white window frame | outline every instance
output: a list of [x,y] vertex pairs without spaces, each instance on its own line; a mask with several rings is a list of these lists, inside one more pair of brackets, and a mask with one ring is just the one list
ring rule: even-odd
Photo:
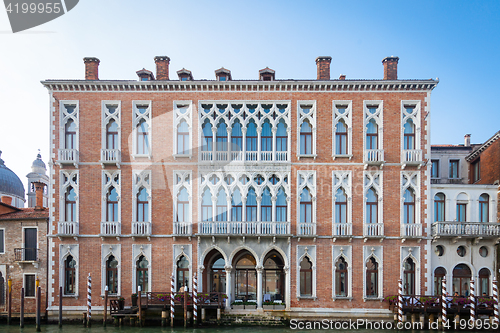
[[[317,156],[316,148],[317,144],[316,134],[317,130],[316,118],[316,100],[301,100],[297,102],[297,150],[297,156],[299,160],[302,157],[313,157],[315,160]],[[300,128],[302,124],[307,119],[312,128],[312,154],[300,154],[300,148],[301,145],[300,140]],[[306,114],[303,109],[309,109],[310,111]]]
[[[404,263],[409,257],[413,260],[415,264],[415,294],[419,295],[421,290],[420,269],[420,247],[416,246],[417,247],[408,247],[402,246],[400,249],[401,262],[400,265],[400,275],[403,285],[404,290]],[[434,272],[432,272],[432,277],[434,277]]]
[[[332,266],[332,300],[341,299],[352,299],[352,254],[352,246],[348,245],[332,245],[332,259],[333,257]],[[337,296],[335,288],[336,284],[336,262],[343,256],[347,264],[347,284],[348,282],[347,295],[345,296]]]
[[[370,171],[364,171],[363,180],[364,178],[363,203],[363,223],[366,224],[367,222],[367,214],[366,205],[367,201],[366,196],[369,189],[373,187],[378,197],[377,216],[377,223],[383,223],[383,178],[383,171],[377,171],[374,172]],[[379,185],[375,181],[378,176],[379,180]]]
[[[364,302],[374,300],[378,301],[383,300],[384,296],[383,285],[384,287],[384,278],[383,274],[384,270],[383,265],[383,246],[368,246],[363,246],[363,259],[364,257],[363,264],[363,298]],[[378,293],[377,297],[369,297],[366,293],[366,287],[367,283],[366,278],[366,270],[367,272],[366,263],[372,257],[374,257],[378,264]]]
[[132,178],[133,182],[132,191],[132,221],[137,223],[137,195],[141,187],[144,187],[146,189],[148,196],[148,204],[149,208],[148,211],[149,221],[146,222],[151,223],[152,205],[152,175],[151,170],[132,170]]
[[[132,143],[133,151],[132,156],[134,159],[143,157],[152,158],[152,144],[153,142],[152,137],[153,133],[152,122],[152,100],[134,100],[132,103],[133,114],[132,123]],[[137,139],[138,126],[141,120],[145,120],[149,130],[148,134],[149,140],[148,154],[138,154]],[[147,106],[146,112],[142,115],[139,111],[139,106]]]
[[[401,155],[401,159],[402,163],[405,163],[404,144],[404,126],[407,121],[411,119],[413,123],[415,128],[414,138],[415,136],[415,146],[412,150],[421,150],[421,101],[417,100],[402,100],[401,103]],[[411,115],[406,112],[406,107],[413,107],[414,111]],[[423,155],[421,155],[422,159],[423,161]]]
[[[316,266],[316,245],[311,245],[305,246],[297,245],[297,251],[296,274],[296,279],[297,283],[296,294],[297,299],[317,299],[317,290],[316,286],[317,282]],[[308,257],[312,264],[312,285],[311,296],[304,295],[304,296],[300,294],[300,265],[302,260],[306,257]]]
[[[462,162],[460,158],[456,157],[452,158],[448,158],[447,173],[448,177],[446,178],[451,179],[459,180],[462,179],[461,170],[461,166]],[[452,178],[450,172],[450,165],[451,161],[458,161],[457,173],[457,177],[456,178]]]
[[[60,140],[59,138],[60,149],[66,149],[65,134],[65,125],[69,120],[73,120],[76,126],[76,135],[75,150],[79,150],[79,100],[62,100],[59,102],[60,124]],[[68,113],[67,110],[66,105],[74,105],[75,109],[73,114]]]
[[174,260],[173,264],[174,280],[174,285],[176,289],[178,285],[177,276],[178,278],[177,269],[177,264],[181,257],[185,256],[189,263],[188,270],[189,268],[189,291],[192,291],[193,279],[192,244],[173,244],[173,256]]
[[122,264],[121,255],[121,244],[102,244],[101,247],[101,296],[104,296],[105,292],[106,282],[107,277],[106,274],[106,263],[109,257],[113,255],[118,262],[117,271],[118,279],[117,294],[110,294],[110,295],[119,297],[121,294],[121,284],[122,280],[121,271],[121,262]]
[[[107,133],[107,126],[112,119],[117,123],[118,129],[118,141],[116,149],[121,150],[121,100],[104,100],[101,102],[102,114],[102,149],[106,149]],[[108,106],[118,106],[114,114],[109,113]]]
[[[333,122],[332,131],[332,155],[333,159],[338,158],[347,158],[352,159],[353,155],[352,154],[352,100],[333,100],[332,103],[332,124]],[[336,154],[336,128],[341,119],[343,120],[347,127],[347,154]],[[341,106],[346,106],[344,115],[340,113],[339,110]]]
[[[76,196],[76,211],[77,209],[76,217],[76,221],[72,221],[78,224],[79,222],[79,170],[60,170],[60,193],[59,216],[59,221],[64,222],[70,222],[65,220],[65,209],[66,211],[65,202],[65,195],[68,188],[70,185],[74,189]],[[72,179],[76,176],[76,182]],[[68,180],[65,182],[64,180],[65,176]]]
[[[177,220],[177,199],[180,192],[182,188],[186,188],[189,198],[189,207],[188,211],[189,213],[186,222],[192,222],[192,212],[193,202],[192,197],[193,199],[192,185],[193,179],[191,170],[173,170],[174,184],[174,189],[173,198],[174,196],[173,205],[173,222],[177,223],[176,218]],[[201,196],[200,198],[200,208],[201,206]],[[177,178],[180,178],[179,182]],[[201,180],[199,183],[202,184]]]
[[404,236],[403,229],[405,225],[404,220],[404,213],[405,215],[404,206],[404,194],[406,190],[410,188],[414,191],[415,197],[415,225],[420,224],[423,228],[421,221],[421,213],[420,215],[421,207],[421,196],[420,175],[420,171],[401,171],[401,184],[400,189],[401,187],[400,199],[401,197],[400,212],[401,236]]
[[[71,297],[78,298],[79,294],[79,244],[60,244],[59,247],[59,284],[63,289],[63,297]],[[75,294],[65,294],[65,261],[70,254],[76,262],[75,271]]]
[[[316,170],[310,170],[308,171],[304,170],[298,170],[297,173],[297,211],[296,211],[298,219],[297,220],[300,224],[300,204],[301,202],[300,197],[303,189],[307,187],[311,195],[312,205],[312,224],[317,226],[316,213],[316,207],[317,209],[316,200],[317,196],[316,179]],[[302,179],[302,184],[300,183]]]
[[[347,217],[346,224],[351,224],[351,229],[352,227],[352,171],[333,170],[332,173],[332,234],[335,238],[336,235],[335,230],[335,224],[340,223],[336,221],[336,214],[335,210],[336,198],[336,193],[339,188],[343,188],[345,192],[347,198],[347,202],[346,207]],[[336,179],[339,181],[336,184]],[[352,234],[352,229],[351,230],[351,236]]]
[[[173,144],[174,142],[173,150],[173,154],[174,158],[181,157],[192,157],[193,142],[192,115],[192,110],[193,108],[191,100],[179,100],[173,102],[174,117],[173,122]],[[189,132],[188,145],[189,154],[183,154],[179,153],[178,148],[178,127],[183,120],[187,123]],[[184,114],[179,111],[185,108],[187,109]]]
[[[374,119],[378,127],[378,150],[384,150],[383,144],[384,140],[383,139],[383,100],[364,100],[363,103],[363,146],[364,150],[367,150],[366,133],[367,135],[367,125],[371,119]],[[376,106],[377,110],[376,110],[375,114],[370,114],[369,110],[371,106]]]
[[[132,293],[138,293],[137,286],[137,276],[136,265],[137,261],[142,254],[148,261],[148,290],[142,290],[143,293],[147,292],[151,292],[152,282],[152,244],[133,244],[132,247]],[[142,295],[145,296],[145,294]]]
[[[35,295],[33,296],[26,296],[25,294],[25,298],[30,299],[35,299],[36,297],[37,290],[36,285],[36,280],[38,276],[39,275],[35,272],[32,272],[28,273],[23,273],[23,282],[22,287],[24,287],[26,291],[26,275],[34,275],[35,277],[35,285],[34,289],[35,291]],[[7,292],[6,295],[7,297]]]
[[[102,172],[102,217],[101,222],[116,222],[121,224],[121,170],[112,170],[108,171],[104,170]],[[116,189],[118,196],[118,221],[106,221],[107,203],[107,194],[110,187],[114,187]],[[114,181],[115,176],[118,176],[118,182]],[[108,177],[110,181],[106,182],[106,177]]]

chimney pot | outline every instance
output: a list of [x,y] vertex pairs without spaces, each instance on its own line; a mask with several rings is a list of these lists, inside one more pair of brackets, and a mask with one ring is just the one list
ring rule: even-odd
[[466,134],[464,137],[464,146],[469,147],[471,143],[470,137],[471,139],[471,134]]
[[330,62],[331,64],[332,57],[328,56],[320,56],[316,58],[317,70],[317,80],[330,80]]
[[41,182],[34,182],[33,185],[34,183],[36,194],[36,203],[35,210],[39,210],[43,209],[44,205],[43,204],[43,195],[45,184]]
[[84,60],[85,66],[85,79],[88,80],[99,80],[98,73],[98,69],[100,61],[98,58],[92,57],[86,57],[82,60]]
[[156,65],[156,80],[169,80],[169,66],[170,58],[167,56],[157,56],[154,58]]
[[396,57],[392,56],[391,57],[387,57],[382,60],[382,61],[384,68],[384,80],[397,80],[398,78],[397,69],[399,58],[400,57]]

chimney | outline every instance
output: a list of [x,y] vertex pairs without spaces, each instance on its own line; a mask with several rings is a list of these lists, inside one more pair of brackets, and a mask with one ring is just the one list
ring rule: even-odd
[[12,197],[6,196],[2,196],[1,198],[1,202],[8,205],[11,205],[12,201]]
[[35,189],[36,195],[36,201],[35,210],[40,210],[44,208],[43,201],[43,195],[45,184],[41,182],[34,182]]
[[382,60],[382,61],[384,68],[384,80],[397,80],[398,78],[397,71],[397,67],[399,59],[399,57],[390,56],[392,57],[387,57]]
[[82,60],[84,60],[85,66],[85,80],[99,80],[98,73],[98,68],[100,61],[98,58],[92,57],[86,57]]
[[156,65],[156,80],[169,80],[169,66],[170,58],[167,56],[157,56],[154,58]]
[[317,80],[330,80],[330,67],[331,59],[333,59],[329,56],[321,56],[316,58],[317,70]]
[[259,73],[259,80],[264,81],[274,81],[275,79],[275,71],[271,69],[268,67],[265,68],[260,70]]
[[464,146],[466,147],[470,147],[471,142],[470,141],[471,134],[466,134],[464,137]]

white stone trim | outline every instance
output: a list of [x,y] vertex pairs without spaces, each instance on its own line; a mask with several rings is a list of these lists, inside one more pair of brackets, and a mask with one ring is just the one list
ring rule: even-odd
[[[352,158],[352,100],[333,100],[332,103],[332,154],[333,159],[340,157],[347,157]],[[341,119],[345,122],[347,129],[347,154],[338,155],[336,152],[336,128]],[[345,111],[343,114],[338,111],[341,106],[346,106]]]
[[141,187],[144,187],[146,190],[148,195],[149,213],[148,211],[149,221],[144,222],[152,222],[152,184],[151,186],[152,180],[152,175],[151,170],[132,170],[132,221],[137,222],[137,195]]
[[[316,158],[316,149],[317,143],[316,134],[317,130],[316,117],[316,100],[301,100],[297,102],[297,156],[299,160],[301,156],[302,157],[312,157]],[[302,123],[307,120],[311,126],[312,130],[312,154],[300,154],[300,128]],[[309,109],[310,111],[306,114],[303,109]]]
[[[177,263],[182,256],[185,256],[189,263],[189,291],[192,291],[193,262],[192,251],[192,244],[173,244],[173,264],[174,280],[176,290],[177,288]],[[201,279],[198,280],[201,282]]]
[[[297,299],[304,298],[317,298],[316,281],[316,268],[317,264],[316,259],[316,245],[312,245],[306,246],[297,245],[297,250],[296,273],[296,282],[297,280],[296,289],[296,295]],[[312,296],[301,296],[300,291],[300,265],[302,261],[306,257],[308,257],[312,264]]]
[[[191,100],[177,100],[173,102],[173,109],[174,113],[173,122],[173,155],[180,157],[192,157],[193,141],[193,132],[192,121],[193,105]],[[189,131],[188,154],[181,154],[178,150],[178,137],[177,135],[178,127],[183,120],[187,123]],[[182,109],[186,109],[185,113],[180,112]]]
[[[60,186],[59,205],[59,221],[65,221],[65,195],[67,190],[70,186],[74,189],[76,196],[76,221],[73,222],[79,223],[79,170],[60,170],[60,183],[59,181]],[[57,231],[57,225],[56,228]]]
[[[134,159],[138,157],[147,157],[151,159],[152,155],[152,145],[153,141],[152,124],[152,104],[151,100],[133,100],[132,103],[132,108],[133,114],[132,121],[132,147],[133,147],[131,155]],[[148,124],[149,148],[148,154],[138,154],[137,141],[138,124],[143,120]],[[144,114],[139,113],[139,106],[148,106]]]
[[[78,297],[79,295],[79,244],[59,244],[59,286],[63,288],[63,296]],[[76,262],[75,269],[75,294],[65,294],[65,261],[70,254]]]
[[[401,150],[405,149],[404,148],[404,125],[408,120],[412,120],[415,127],[415,147],[412,149],[421,149],[421,100],[402,100],[401,103]],[[406,113],[406,107],[413,107],[415,111],[411,114]],[[401,161],[404,163],[404,160]]]
[[[189,205],[187,221],[183,222],[192,222],[193,204],[193,198],[192,185],[193,179],[191,170],[174,170],[173,173],[174,186],[173,197],[173,210],[172,208],[173,216],[173,221],[177,223],[177,212],[178,204],[177,199],[180,192],[184,188],[187,190],[189,202]],[[200,191],[200,207],[201,205],[201,197],[202,193]]]
[[[422,295],[421,286],[420,274],[421,272],[420,249],[420,247],[416,246],[412,247],[408,247],[402,246],[400,249],[400,278],[403,282],[403,290],[404,288],[404,263],[409,257],[413,260],[415,264],[415,295]],[[404,289],[403,292],[404,294]]]
[[384,195],[383,186],[383,171],[364,171],[363,174],[364,183],[363,194],[363,219],[364,223],[368,223],[367,220],[367,212],[366,208],[367,198],[366,198],[368,190],[373,187],[378,197],[377,218],[377,223],[383,223],[383,210],[384,212],[383,203],[383,193]]
[[[107,133],[107,126],[111,120],[115,121],[118,127],[117,149],[121,151],[121,100],[101,100],[102,118],[102,122],[101,126],[102,130],[102,149],[106,149]],[[109,111],[108,106],[117,106],[115,113],[111,114]]]
[[[60,130],[59,143],[60,149],[69,149],[65,145],[65,125],[69,120],[73,120],[76,126],[76,133],[75,148],[73,149],[79,150],[79,100],[60,100],[59,103],[60,125]],[[73,113],[68,113],[66,106],[68,105],[75,106],[75,109]]]
[[[364,257],[363,266],[363,297],[364,301],[371,299],[378,299],[382,300],[384,296],[383,292],[384,280],[383,271],[384,273],[383,258],[383,246],[378,246],[364,245],[363,248],[363,259]],[[374,257],[378,264],[378,297],[368,297],[366,293],[366,288],[367,284],[366,277],[366,264],[371,257]]]
[[121,257],[121,244],[102,244],[101,247],[101,295],[104,295],[106,283],[106,262],[112,254],[118,262],[117,271],[118,280],[117,293],[116,295],[113,294],[113,296],[120,296],[121,294],[121,262],[122,264]]
[[[332,297],[335,301],[335,299],[341,299],[352,298],[352,286],[353,288],[352,281],[353,281],[352,276],[352,245],[333,245],[332,248]],[[336,296],[335,285],[336,287],[336,263],[342,256],[347,264],[347,284],[348,282],[347,290],[347,294],[345,297],[341,296]]]
[[[367,128],[368,123],[373,119],[376,123],[378,127],[378,148],[376,149],[382,150],[384,149],[383,144],[384,143],[383,136],[384,131],[383,130],[383,100],[364,100],[363,103],[363,144],[364,150],[366,150],[367,144],[366,140]],[[376,106],[376,111],[373,115],[369,111],[369,106]]]
[[404,194],[407,189],[411,188],[415,195],[415,217],[414,224],[421,224],[421,188],[420,171],[401,171],[401,176],[400,180],[401,182],[400,186],[401,190],[400,195],[400,221],[401,227],[403,230],[404,222]]
[[297,173],[297,221],[300,222],[300,196],[303,189],[307,187],[310,192],[312,201],[312,223],[316,225],[316,207],[317,199],[316,176],[316,170],[298,170]]
[[[112,170],[108,171],[103,169],[102,174],[102,203],[101,207],[102,217],[101,222],[116,222],[121,223],[122,220],[121,215],[121,170]],[[118,197],[118,221],[107,221],[107,215],[106,217],[107,207],[107,196],[108,192],[111,187],[113,187],[116,189]]]
[[[341,223],[336,221],[335,207],[336,201],[336,193],[339,188],[343,188],[345,192],[347,199],[346,212],[347,210],[347,217],[346,224],[352,223],[352,171],[333,170],[332,173],[332,223]],[[332,224],[332,233],[334,235],[333,226]]]
[[148,290],[142,290],[142,292],[151,292],[152,290],[152,244],[133,244],[132,247],[132,292],[137,294],[137,273],[136,271],[137,261],[142,254],[148,261]]

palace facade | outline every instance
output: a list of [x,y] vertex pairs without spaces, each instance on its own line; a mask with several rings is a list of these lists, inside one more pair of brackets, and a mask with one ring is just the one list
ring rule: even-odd
[[[235,300],[256,301],[258,310],[267,301],[284,303],[288,311],[306,316],[311,314],[392,316],[383,298],[397,293],[398,279],[403,279],[404,294],[427,294],[433,291],[433,275],[428,269],[432,250],[429,219],[431,214],[429,117],[431,93],[439,81],[398,79],[398,57],[388,57],[383,60],[384,79],[330,79],[331,57],[317,57],[317,80],[279,80],[271,68],[261,69],[256,80],[234,80],[229,70],[222,68],[215,71],[215,80],[196,80],[190,70],[179,70],[177,80],[169,76],[170,58],[163,56],[155,57],[156,75],[145,69],[138,71],[138,80],[100,80],[98,76],[99,59],[85,58],[85,80],[48,80],[42,82],[50,93],[51,143],[49,259],[50,263],[48,309],[57,310],[59,287],[63,287],[64,306],[67,311],[85,309],[87,275],[92,274],[94,294],[103,295],[106,286],[112,297],[124,296],[128,301],[141,285],[142,291],[169,292],[172,274],[177,288],[191,288],[196,273],[200,290],[226,292],[228,311]],[[101,298],[93,298],[96,307],[102,306]]]

